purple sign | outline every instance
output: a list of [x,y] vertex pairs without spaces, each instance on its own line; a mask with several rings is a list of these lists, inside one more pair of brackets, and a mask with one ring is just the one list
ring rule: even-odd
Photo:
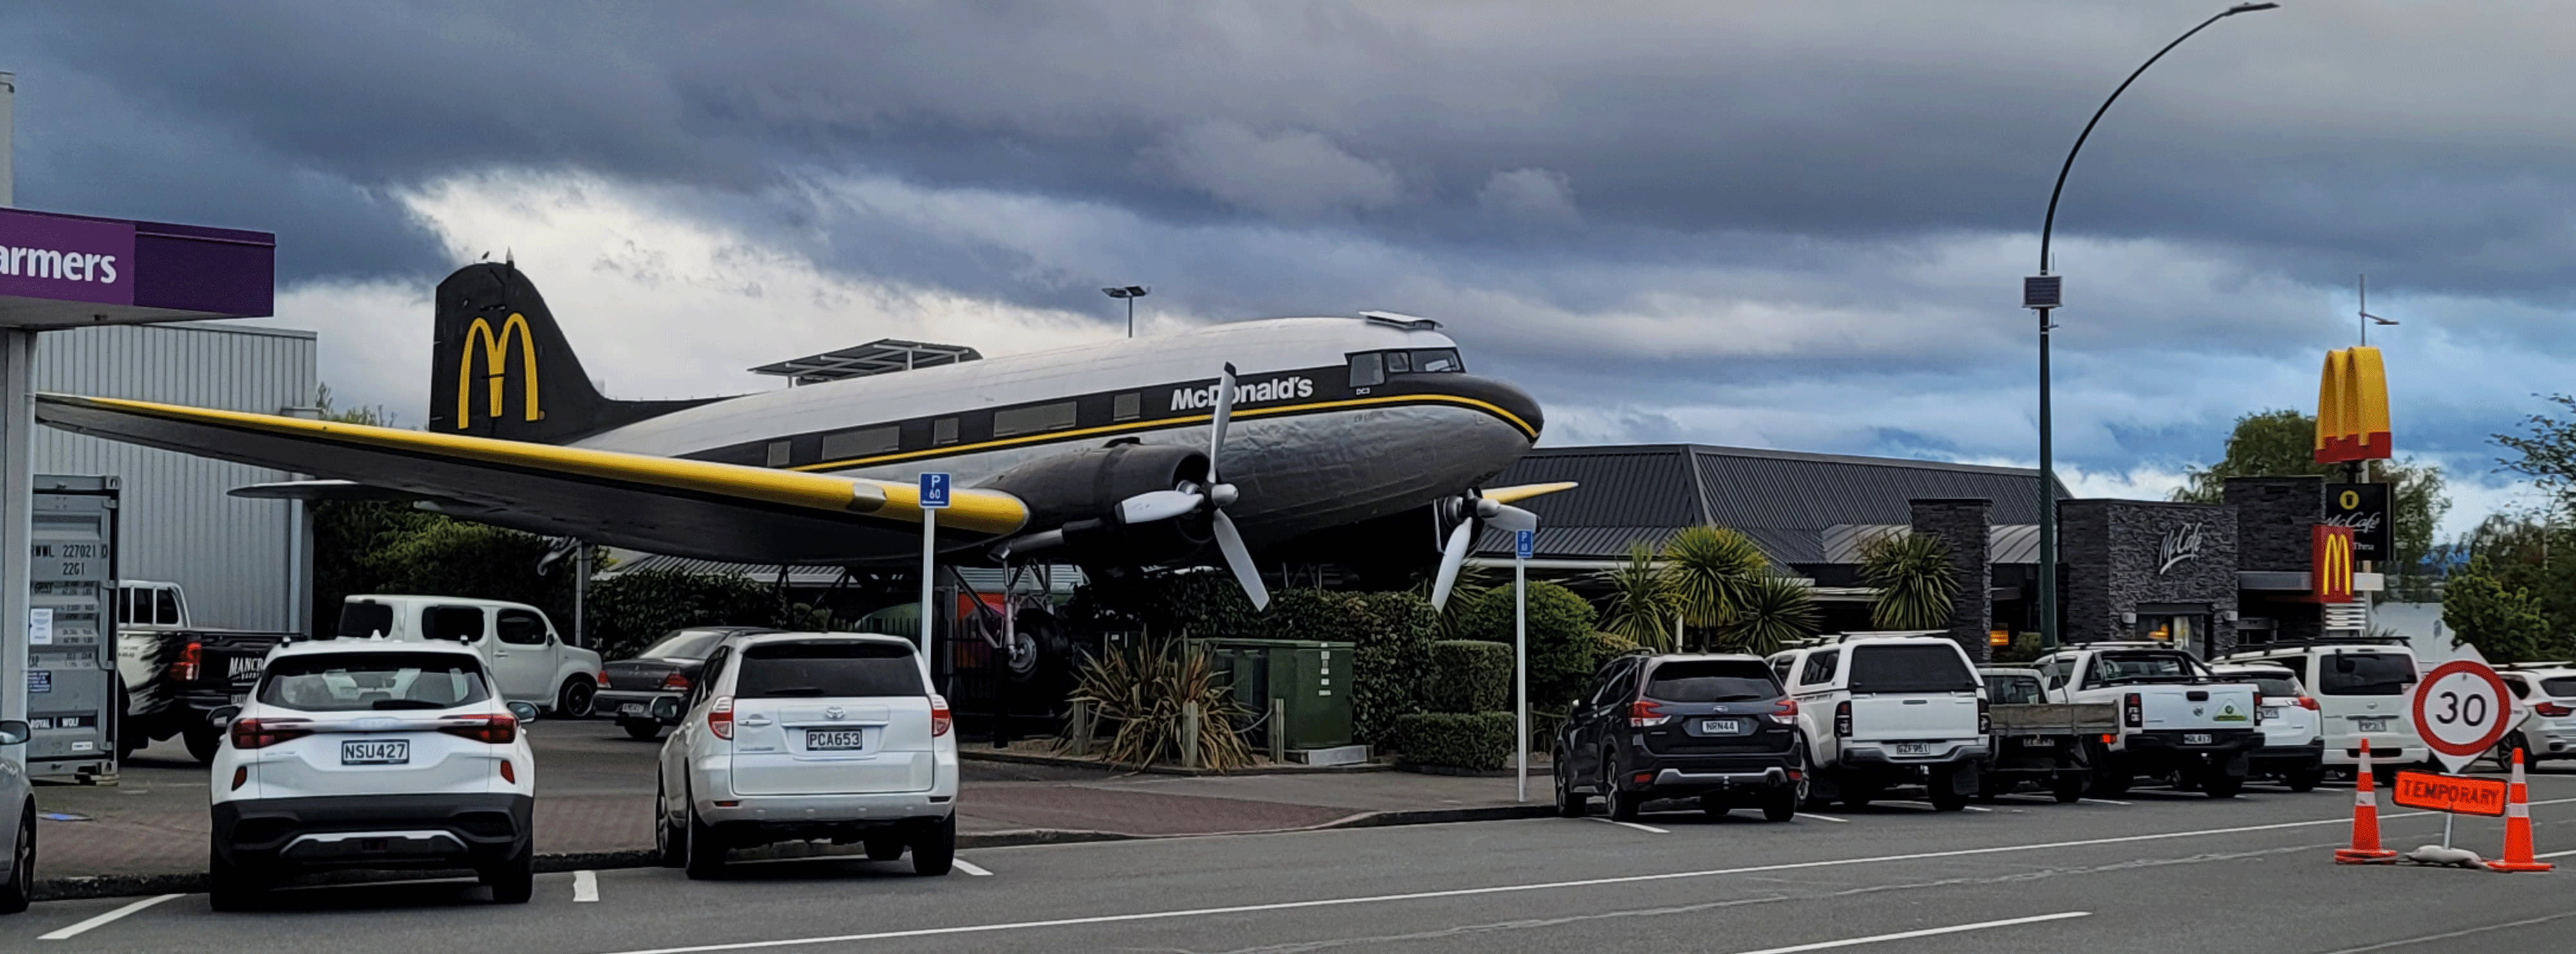
[[136,233],[133,223],[74,218],[0,210],[0,296],[126,305],[134,302]]

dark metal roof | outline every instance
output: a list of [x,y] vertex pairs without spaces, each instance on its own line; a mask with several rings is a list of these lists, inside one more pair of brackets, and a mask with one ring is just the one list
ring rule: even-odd
[[[1541,517],[1535,555],[1543,558],[1590,559],[1620,557],[1631,539],[1655,542],[1684,526],[1710,522],[1746,533],[1780,565],[1828,563],[1825,533],[1836,526],[1910,523],[1912,499],[1983,498],[1992,501],[1991,519],[1998,527],[2037,524],[2036,469],[1699,445],[1624,445],[1536,449],[1488,483],[1496,486],[1571,480],[1582,484],[1577,489],[1534,498],[1521,504]],[[1478,541],[1480,554],[1509,557],[1509,537],[1490,533]],[[2017,534],[1998,534],[1998,557],[2022,543]],[[2070,497],[2061,482],[2053,488],[2057,499]]]

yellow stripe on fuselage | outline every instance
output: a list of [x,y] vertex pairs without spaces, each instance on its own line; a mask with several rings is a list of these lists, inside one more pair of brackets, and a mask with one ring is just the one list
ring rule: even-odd
[[[788,469],[800,471],[839,470],[1086,437],[1153,430],[1212,422],[1212,413],[1055,431],[958,445],[801,465]],[[1499,416],[1535,441],[1538,431],[1524,420],[1501,407],[1487,401],[1455,395],[1429,393],[1356,398],[1257,408],[1236,408],[1232,417],[1246,418],[1347,407],[1402,403],[1448,403],[1475,408]]]

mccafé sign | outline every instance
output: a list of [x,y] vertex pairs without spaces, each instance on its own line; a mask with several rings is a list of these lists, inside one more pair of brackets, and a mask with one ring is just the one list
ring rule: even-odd
[[2353,528],[2320,524],[2313,527],[2313,546],[2310,596],[2318,603],[2348,603],[2354,599],[2355,548]]
[[2364,346],[2331,351],[2326,358],[2322,376],[2314,442],[2314,461],[2321,463],[2340,463],[2393,457],[2384,366],[2378,349]]

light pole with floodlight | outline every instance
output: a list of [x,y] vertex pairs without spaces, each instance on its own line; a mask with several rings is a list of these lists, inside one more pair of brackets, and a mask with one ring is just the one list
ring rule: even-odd
[[1149,294],[1150,288],[1146,286],[1103,287],[1103,292],[1114,299],[1122,299],[1126,301],[1128,314],[1128,337],[1132,339],[1134,335],[1134,300]]

